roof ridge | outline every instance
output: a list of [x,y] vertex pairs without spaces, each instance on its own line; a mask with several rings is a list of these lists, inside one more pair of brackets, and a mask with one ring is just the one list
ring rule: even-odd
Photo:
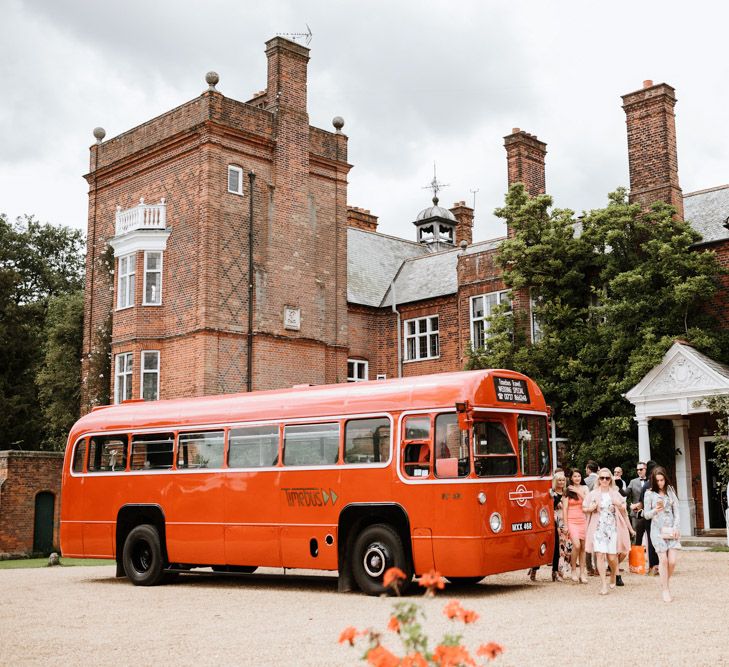
[[685,198],[701,194],[706,194],[704,193],[712,192],[729,188],[729,184],[720,185],[712,187],[683,194],[683,198]]
[[347,228],[349,230],[356,230],[356,231],[385,238],[402,242],[410,245],[417,246],[421,246],[420,242],[409,240],[404,238],[382,233],[383,232],[367,230],[357,227],[348,225]]

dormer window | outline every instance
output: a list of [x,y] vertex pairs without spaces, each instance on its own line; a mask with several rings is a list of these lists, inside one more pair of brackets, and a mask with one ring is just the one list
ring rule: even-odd
[[243,171],[241,167],[230,165],[228,167],[228,192],[240,195],[243,195]]

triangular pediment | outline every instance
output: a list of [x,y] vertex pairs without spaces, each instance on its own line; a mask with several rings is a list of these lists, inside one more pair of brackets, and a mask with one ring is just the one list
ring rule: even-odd
[[729,367],[714,361],[687,344],[676,342],[668,351],[661,362],[648,373],[638,384],[625,394],[626,398],[634,403],[636,399],[650,399],[701,394],[720,394],[729,393]]

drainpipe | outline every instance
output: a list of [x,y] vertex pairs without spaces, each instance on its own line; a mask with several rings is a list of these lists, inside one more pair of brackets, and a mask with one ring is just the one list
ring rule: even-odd
[[401,329],[401,317],[399,312],[397,309],[395,283],[393,279],[391,283],[392,311],[397,315],[397,338],[398,372],[398,377],[402,378],[402,352]]
[[248,268],[248,322],[247,345],[247,392],[253,391],[252,373],[253,367],[253,309],[254,287],[254,277],[253,272],[254,268],[253,253],[253,232],[254,220],[253,216],[254,208],[254,190],[255,174],[252,170],[248,173],[249,181],[249,217],[248,240],[249,257]]

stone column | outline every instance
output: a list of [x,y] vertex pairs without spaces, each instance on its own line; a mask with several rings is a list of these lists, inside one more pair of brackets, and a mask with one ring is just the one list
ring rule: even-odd
[[689,536],[695,534],[696,520],[695,502],[692,496],[692,479],[688,432],[689,424],[689,419],[672,419],[674,429],[676,480],[676,489],[679,499],[681,534]]
[[638,443],[639,451],[638,456],[639,460],[645,462],[649,461],[651,457],[649,433],[649,418],[641,416],[642,417],[635,417],[635,419],[638,424]]

